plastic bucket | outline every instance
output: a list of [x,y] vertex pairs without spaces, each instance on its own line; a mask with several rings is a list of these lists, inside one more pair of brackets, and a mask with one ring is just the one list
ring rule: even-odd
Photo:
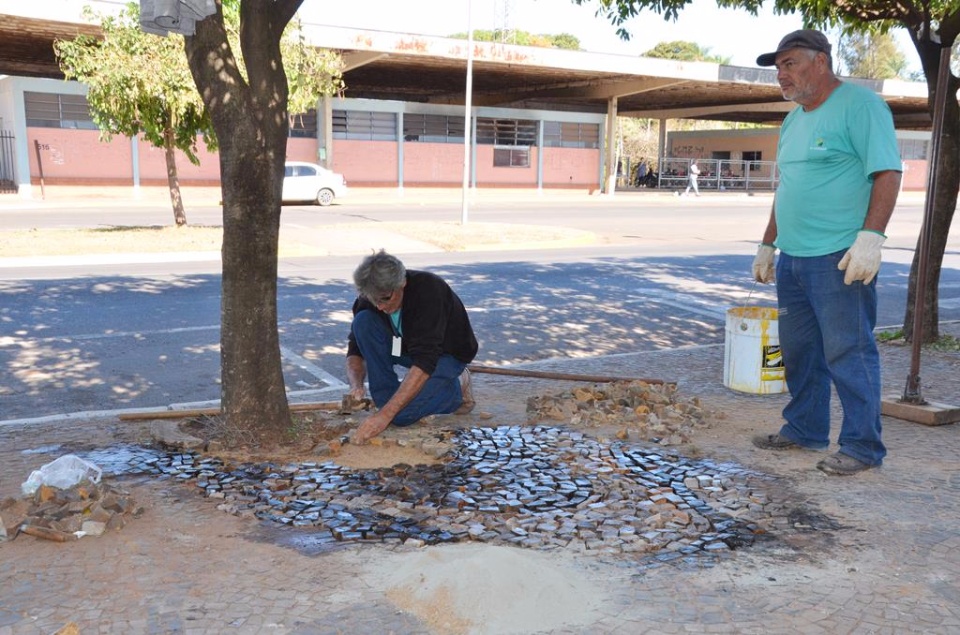
[[727,387],[737,391],[758,394],[772,394],[786,391],[784,368],[778,334],[778,309],[762,307],[739,307],[727,310],[726,319],[724,369],[723,383]]

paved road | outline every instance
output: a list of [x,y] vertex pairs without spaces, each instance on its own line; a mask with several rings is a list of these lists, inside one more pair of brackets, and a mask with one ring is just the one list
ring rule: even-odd
[[[281,262],[278,311],[287,386],[296,398],[316,398],[317,391],[342,389],[344,343],[353,293],[348,280],[360,254],[380,245],[402,254],[409,267],[429,268],[449,279],[469,308],[483,347],[478,362],[505,365],[553,358],[577,358],[721,343],[730,306],[774,303],[772,287],[755,287],[747,274],[770,199],[669,200],[663,197],[569,204],[488,202],[472,211],[473,222],[548,223],[597,230],[603,242],[587,247],[535,251],[449,253],[420,251],[400,236],[378,235],[379,245],[350,245],[345,254],[322,258],[296,258]],[[118,263],[86,258],[46,266],[4,266],[0,258],[0,419],[32,418],[71,412],[167,406],[219,398],[219,263],[214,260],[171,262],[165,257],[153,262]],[[880,279],[881,325],[898,325],[903,319],[911,246],[919,226],[920,206],[911,203],[898,210]],[[450,203],[423,206],[368,205],[327,211],[318,208],[284,208],[284,226],[303,225],[318,242],[329,236],[321,229],[347,214],[363,215],[373,228],[382,219],[434,220],[451,215]],[[941,274],[941,320],[960,320],[960,250],[952,247]],[[35,210],[34,223],[62,224],[64,216],[80,211]],[[123,215],[124,222],[143,224],[157,210],[138,208]],[[116,222],[110,209],[85,212],[85,223]],[[0,212],[7,226],[23,221],[9,208]]]

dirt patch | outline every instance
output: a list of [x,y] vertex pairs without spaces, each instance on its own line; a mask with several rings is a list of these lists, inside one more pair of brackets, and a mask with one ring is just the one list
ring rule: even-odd
[[212,226],[189,225],[184,227],[168,226],[118,226],[78,229],[39,229],[4,231],[0,233],[0,252],[6,257],[53,256],[125,253],[148,253],[220,251],[222,243],[222,227]]
[[345,467],[357,469],[373,469],[401,464],[414,465],[438,463],[438,451],[431,452],[423,447],[436,441],[438,431],[423,427],[408,429],[391,429],[368,445],[356,446],[345,440],[368,414],[363,412],[354,414],[341,414],[331,411],[294,413],[292,426],[277,441],[261,445],[251,436],[245,436],[227,428],[219,417],[201,417],[182,421],[179,426],[180,431],[204,440],[206,452],[232,464],[263,462],[287,463],[328,460]]
[[[0,231],[0,252],[6,257],[24,257],[132,253],[217,252],[222,249],[222,226],[187,225],[180,227],[172,226],[114,226],[78,229],[39,229]],[[471,249],[525,247],[538,243],[589,244],[597,239],[591,232],[560,227],[490,223],[472,223],[465,225],[450,223],[405,222],[401,223],[362,223],[327,225],[316,229],[330,235],[368,230],[374,227],[380,231],[392,232],[451,252]],[[325,255],[327,251],[322,247],[298,240],[295,235],[280,233],[279,256],[286,257]]]
[[[451,252],[489,248],[509,248],[510,244],[528,246],[532,243],[546,243],[565,242],[581,244],[590,244],[597,239],[597,235],[587,231],[547,225],[527,225],[500,223],[469,223],[465,225],[451,222],[388,222],[375,224],[378,230],[391,232],[438,247],[445,251]],[[333,231],[341,230],[350,231],[369,229],[370,224],[344,224],[324,228]]]

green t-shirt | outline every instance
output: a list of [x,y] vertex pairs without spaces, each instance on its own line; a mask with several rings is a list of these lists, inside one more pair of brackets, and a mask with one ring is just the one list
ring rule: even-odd
[[844,82],[840,84],[820,106],[808,113],[800,106],[788,114],[781,128],[777,156],[780,179],[774,202],[778,234],[775,245],[785,253],[799,257],[820,256],[849,248],[862,228],[868,209],[874,173],[889,170],[902,171],[902,165],[897,145],[892,116],[888,106],[877,94],[861,86]]

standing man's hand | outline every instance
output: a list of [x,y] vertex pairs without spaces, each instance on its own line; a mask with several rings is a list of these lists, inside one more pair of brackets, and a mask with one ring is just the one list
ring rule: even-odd
[[775,247],[772,245],[763,243],[760,244],[752,266],[753,277],[758,282],[766,284],[775,281],[775,269],[774,265]]
[[846,271],[844,283],[849,286],[855,281],[859,280],[868,285],[875,277],[879,270],[881,262],[881,248],[886,238],[882,233],[867,230],[863,230],[858,233],[854,243],[844,255],[838,264],[838,269]]

